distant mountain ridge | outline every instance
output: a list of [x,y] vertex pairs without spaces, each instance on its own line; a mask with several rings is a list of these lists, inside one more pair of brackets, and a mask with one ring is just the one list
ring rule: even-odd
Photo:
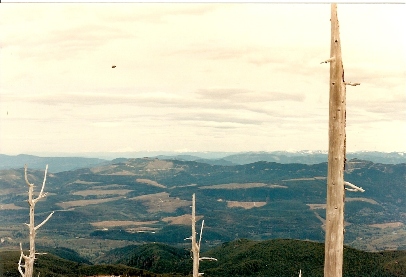
[[[289,152],[290,151],[257,152],[244,152],[227,155],[221,158],[210,159],[200,156],[199,153],[187,154],[161,155],[155,156],[160,159],[170,159],[202,162],[215,165],[240,165],[258,162],[261,161],[282,163],[283,164],[297,163],[304,164],[315,164],[327,162],[328,158],[328,153],[324,151],[305,151]],[[363,151],[359,152],[353,152],[347,153],[347,160],[354,159],[367,160],[375,163],[394,164],[406,163],[406,153],[400,152],[390,152],[392,153],[369,151]]]
[[14,156],[0,154],[0,169],[12,169],[23,168],[25,164],[32,169],[37,169],[44,170],[47,163],[49,166],[49,171],[54,173],[71,170],[93,166],[108,162],[107,160],[96,158],[72,157],[41,157],[32,155],[28,155],[22,154]]
[[[289,151],[257,152],[243,152],[230,154],[226,152],[167,152],[163,154],[156,152],[151,153],[151,157],[162,159],[170,159],[184,161],[192,161],[216,165],[228,166],[241,165],[262,161],[279,163],[284,164],[296,163],[305,164],[315,164],[327,162],[327,152],[323,151],[310,151],[305,150],[293,152]],[[22,154],[16,156],[0,154],[0,169],[12,169],[23,168],[25,164],[34,169],[44,169],[47,163],[49,166],[49,172],[55,173],[59,172],[91,167],[127,159],[124,157],[139,158],[144,157],[145,152],[133,153],[117,153],[117,157],[111,160],[99,158],[79,157],[51,157],[53,156],[46,157]],[[392,164],[397,164],[406,163],[406,153],[400,152],[391,152],[391,153],[371,151],[362,151],[360,152],[353,152],[347,153],[347,160],[354,159],[367,160],[375,163]]]

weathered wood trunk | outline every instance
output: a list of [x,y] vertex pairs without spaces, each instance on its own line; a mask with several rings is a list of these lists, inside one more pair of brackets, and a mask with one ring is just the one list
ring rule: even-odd
[[331,37],[330,84],[329,117],[329,141],[328,164],[327,189],[326,224],[324,277],[342,277],[343,255],[344,229],[344,177],[346,145],[346,133],[345,129],[346,121],[346,88],[344,78],[344,72],[341,54],[341,47],[339,33],[339,25],[337,15],[337,4],[331,4]]
[[199,258],[200,260],[199,253],[200,251],[199,246],[196,241],[196,230],[195,223],[196,225],[195,208],[195,194],[193,194],[192,201],[192,243],[193,263],[193,277],[198,277],[199,275]]
[[29,277],[33,276],[33,270],[35,258],[35,238],[36,234],[35,227],[35,223],[34,219],[35,215],[35,203],[33,200],[33,191],[34,185],[30,183],[29,188],[29,197],[28,202],[30,206],[30,214],[29,233],[30,249],[28,258],[25,259],[25,277]]

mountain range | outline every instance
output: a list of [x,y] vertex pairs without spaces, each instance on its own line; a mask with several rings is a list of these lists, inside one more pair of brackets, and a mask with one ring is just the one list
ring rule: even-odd
[[[297,151],[293,152],[285,151],[274,151],[272,152],[243,152],[239,153],[221,152],[186,152],[182,153],[174,152],[141,152],[115,153],[105,154],[101,153],[87,154],[93,156],[92,158],[78,156],[74,157],[70,156],[53,157],[53,156],[48,157],[22,154],[13,156],[9,155],[0,154],[0,169],[12,169],[21,168],[26,164],[33,169],[44,169],[46,164],[49,164],[49,171],[55,173],[110,163],[113,160],[121,159],[149,157],[163,159],[171,159],[187,161],[193,161],[217,165],[240,165],[262,161],[273,162],[285,164],[291,163],[314,164],[327,162],[327,152],[323,151]],[[375,163],[392,164],[406,163],[406,153],[402,152],[389,152],[391,153],[373,151],[347,152],[347,159],[358,159],[371,161]],[[114,156],[111,160],[104,158]]]

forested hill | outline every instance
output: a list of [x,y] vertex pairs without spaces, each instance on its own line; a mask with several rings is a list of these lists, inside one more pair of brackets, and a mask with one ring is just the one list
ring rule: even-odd
[[[191,194],[196,193],[196,211],[199,221],[205,219],[204,247],[212,247],[241,238],[257,240],[280,239],[294,239],[324,242],[327,163],[311,164],[284,164],[265,161],[242,165],[224,166],[191,161],[165,160],[154,158],[120,159],[94,167],[48,174],[45,189],[49,194],[36,205],[36,219],[45,218],[51,211],[55,211],[51,219],[41,228],[37,238],[39,245],[71,248],[93,262],[108,250],[126,245],[153,242],[177,246],[185,244],[185,238],[190,237]],[[406,250],[406,164],[386,164],[354,159],[347,162],[345,180],[365,189],[364,193],[346,191],[345,204],[345,244],[360,250],[376,251],[387,250]],[[27,192],[23,168],[0,171],[0,230],[1,248],[19,249],[19,242],[27,238],[26,224],[28,217]],[[35,192],[39,192],[44,176],[44,170],[33,170],[28,166],[28,180],[36,185]]]
[[[304,241],[281,239],[261,241],[255,241],[244,239],[238,239],[212,248],[202,253],[200,257],[214,257],[217,261],[204,260],[200,262],[200,270],[206,277],[252,277],[273,276],[284,277],[297,276],[300,270],[303,276],[323,277],[324,244]],[[49,254],[39,256],[36,262],[36,273],[41,272],[41,276],[66,277],[111,275],[152,277],[177,276],[191,276],[192,264],[189,248],[182,248],[156,243],[150,243],[114,249],[101,256],[97,264],[91,265],[83,261],[83,259],[73,252],[66,249],[61,250],[57,248],[39,249],[42,251],[46,250]],[[343,277],[361,276],[366,277],[397,277],[406,276],[406,251],[363,252],[352,248],[345,247],[344,256]],[[0,276],[20,277],[16,267],[20,252],[0,252]]]
[[[238,239],[212,248],[202,253],[201,257],[217,258],[217,261],[201,260],[200,265],[200,270],[206,276],[217,277],[252,276],[297,276],[300,269],[303,276],[322,277],[324,264],[324,244],[306,241],[280,239],[261,241],[255,241],[244,239]],[[128,266],[145,269],[157,273],[164,273],[175,272],[189,275],[193,264],[190,258],[190,249],[182,249],[162,244],[145,244],[137,246],[130,246],[112,250],[102,257],[99,262],[106,262],[116,264],[124,264]],[[344,264],[343,269],[344,275],[349,277],[358,276],[368,277],[373,276],[387,277],[392,276],[406,276],[406,251],[363,252],[352,248],[344,247]]]

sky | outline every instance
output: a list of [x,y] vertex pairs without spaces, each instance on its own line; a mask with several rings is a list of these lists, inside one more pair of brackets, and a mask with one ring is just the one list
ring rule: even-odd
[[[1,3],[0,8],[0,154],[78,154],[148,151],[174,151],[178,152],[211,151],[230,152],[261,151],[328,150],[329,65],[320,63],[330,57],[330,4],[218,3]],[[359,82],[360,86],[347,86],[347,152],[361,151],[406,152],[406,81],[405,4],[338,4],[341,44],[346,81]]]

